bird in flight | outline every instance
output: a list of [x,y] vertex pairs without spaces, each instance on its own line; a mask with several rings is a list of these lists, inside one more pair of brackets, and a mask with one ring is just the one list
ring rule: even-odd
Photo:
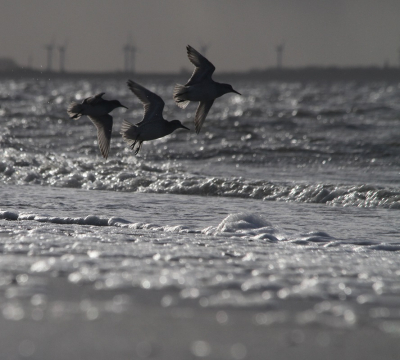
[[187,130],[191,130],[186,127],[178,120],[167,121],[163,117],[164,102],[161,97],[135,82],[130,79],[127,83],[129,88],[139,99],[142,103],[144,108],[144,115],[142,121],[133,125],[124,119],[121,129],[121,134],[125,142],[129,145],[131,149],[135,151],[136,156],[139,152],[143,142],[160,138],[170,134],[177,129],[182,128]]
[[94,96],[84,99],[82,103],[80,104],[73,102],[68,106],[67,112],[71,119],[78,120],[82,115],[87,115],[96,127],[97,131],[98,143],[102,156],[106,159],[108,158],[113,124],[113,118],[109,113],[113,110],[119,107],[128,108],[120,103],[118,100],[106,100],[102,98],[105,93],[100,93]]
[[235,93],[241,95],[240,93],[233,89],[231,85],[222,83],[215,82],[211,77],[215,70],[215,66],[210,61],[189,45],[187,45],[187,54],[189,59],[195,67],[193,74],[185,85],[177,84],[174,89],[173,97],[177,105],[183,109],[188,105],[190,101],[200,101],[194,119],[196,133],[199,133],[207,115],[215,99],[227,93]]

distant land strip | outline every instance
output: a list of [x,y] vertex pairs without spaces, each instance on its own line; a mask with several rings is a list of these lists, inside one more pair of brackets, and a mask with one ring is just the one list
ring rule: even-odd
[[[400,82],[400,67],[325,67],[309,66],[311,67],[291,68],[270,68],[262,70],[252,70],[244,72],[222,72],[215,76],[215,80],[232,79],[271,81],[302,82],[313,81],[311,82],[328,81],[373,81]],[[21,78],[44,79],[50,80],[57,79],[75,79],[108,78],[122,79],[133,78],[138,79],[155,78],[162,79],[166,81],[179,81],[186,78],[190,72],[182,71],[178,73],[132,73],[120,71],[108,72],[68,72],[48,71],[21,68],[17,69],[0,71],[0,79],[17,79]]]

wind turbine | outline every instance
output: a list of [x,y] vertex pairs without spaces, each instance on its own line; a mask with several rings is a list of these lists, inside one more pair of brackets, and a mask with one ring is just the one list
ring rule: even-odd
[[201,41],[200,44],[200,53],[204,56],[206,56],[206,54],[211,45],[209,43],[205,43]]
[[133,73],[135,72],[136,58],[137,47],[133,44],[130,47],[130,69],[129,69],[131,73]]
[[285,44],[283,43],[281,43],[276,46],[277,58],[277,69],[281,69],[283,66],[283,54],[285,46]]
[[398,49],[398,65],[400,69],[400,46]]
[[65,72],[65,53],[67,48],[68,42],[69,41],[65,40],[64,44],[59,46],[58,48],[59,54],[59,71],[63,73]]
[[54,38],[51,43],[46,45],[45,44],[45,48],[47,53],[47,71],[52,71],[53,52],[55,46],[54,42]]
[[135,69],[135,61],[136,57],[137,47],[133,44],[131,35],[129,33],[128,37],[127,42],[123,47],[124,59],[124,71],[127,73],[134,73]]
[[124,70],[127,74],[129,72],[130,54],[130,44],[128,43],[123,47],[124,57]]

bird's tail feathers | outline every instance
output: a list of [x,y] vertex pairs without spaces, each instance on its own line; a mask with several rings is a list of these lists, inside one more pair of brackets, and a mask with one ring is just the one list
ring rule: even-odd
[[184,95],[187,93],[187,89],[185,86],[180,84],[176,84],[173,93],[173,97],[176,103],[180,108],[185,109],[190,102],[190,100],[187,100]]
[[139,135],[137,131],[138,127],[137,126],[130,123],[126,120],[124,119],[122,123],[120,134],[122,135],[123,139],[133,151],[137,143],[142,143],[138,139],[138,135]]
[[[137,131],[138,127],[137,126],[132,124],[124,119],[122,122],[121,130],[120,134],[122,135],[122,139],[126,142],[131,149],[135,151],[135,155],[137,155],[139,151],[143,141],[139,140],[138,137],[139,135]],[[137,145],[136,150],[135,149],[136,144]]]
[[75,102],[73,102],[68,106],[67,111],[67,112],[71,119],[78,120],[82,115],[83,108],[82,105]]
[[128,134],[127,134],[129,130],[133,125],[131,123],[124,119],[122,123],[120,134],[125,138]]

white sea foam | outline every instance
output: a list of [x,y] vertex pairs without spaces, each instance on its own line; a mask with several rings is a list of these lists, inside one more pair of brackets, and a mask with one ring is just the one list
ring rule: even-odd
[[[314,183],[305,184],[285,183],[237,178],[209,177],[190,174],[171,164],[156,165],[143,162],[137,163],[129,173],[125,170],[131,166],[128,158],[122,158],[119,164],[111,165],[98,161],[80,158],[76,161],[66,161],[55,155],[52,160],[46,159],[42,156],[33,156],[29,159],[24,153],[14,150],[5,152],[5,158],[10,160],[3,161],[3,167],[0,166],[0,181],[9,184],[34,184],[47,185],[65,188],[80,188],[90,190],[105,190],[131,192],[163,193],[189,195],[235,197],[265,200],[316,203],[322,203],[335,206],[380,207],[395,209],[400,209],[400,189],[369,185],[337,185]],[[21,157],[25,161],[23,166],[17,165],[21,163]]]
[[[200,306],[260,306],[269,311],[268,315],[260,315],[256,324],[265,325],[277,322],[295,321],[300,325],[317,323],[324,326],[341,327],[355,326],[360,317],[366,317],[365,312],[359,304],[369,297],[369,307],[387,303],[395,307],[391,295],[397,291],[396,271],[398,260],[394,253],[399,247],[395,244],[365,242],[336,239],[324,231],[295,232],[282,229],[269,217],[257,213],[245,212],[228,215],[216,225],[201,230],[187,225],[157,224],[132,222],[118,216],[106,217],[95,215],[58,217],[53,211],[53,216],[7,210],[3,208],[0,213],[2,230],[12,236],[0,236],[0,245],[5,250],[9,260],[4,259],[0,267],[0,284],[10,272],[27,274],[26,288],[30,294],[38,294],[38,283],[34,281],[35,277],[60,272],[67,275],[70,282],[74,284],[84,283],[99,289],[122,289],[132,287],[150,289],[179,288],[181,299],[198,299]],[[299,298],[314,304],[312,308],[294,313],[285,303]],[[380,261],[382,252],[385,252],[385,266],[376,267],[375,262]],[[368,252],[368,257],[360,258],[360,246]],[[29,254],[15,263],[15,254]],[[96,312],[108,311],[102,306],[98,306]],[[24,296],[22,292],[14,292],[14,297]],[[12,316],[14,310],[10,309],[4,316]],[[65,311],[80,312],[71,308]],[[379,322],[375,316],[371,321]],[[337,246],[324,246],[333,243]]]

